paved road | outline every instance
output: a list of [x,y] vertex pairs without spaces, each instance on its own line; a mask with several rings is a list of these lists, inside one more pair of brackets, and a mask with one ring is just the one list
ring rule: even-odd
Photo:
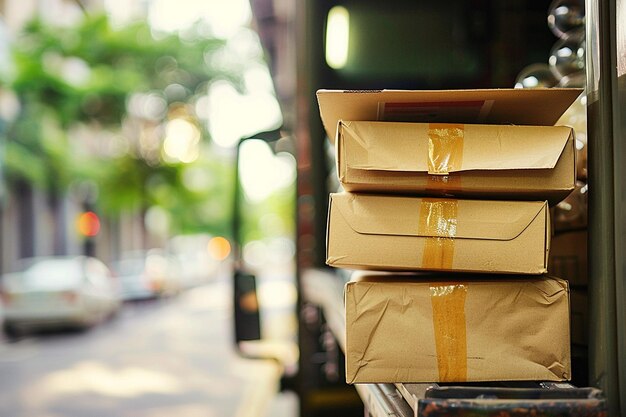
[[[230,345],[231,336],[230,290],[225,280],[191,290],[170,300],[126,305],[117,318],[83,333],[37,334],[13,343],[0,343],[0,417],[182,417],[253,416],[269,403],[276,389],[277,367],[270,362],[245,360],[236,356]],[[285,415],[286,405],[281,412],[270,411],[271,415]]]

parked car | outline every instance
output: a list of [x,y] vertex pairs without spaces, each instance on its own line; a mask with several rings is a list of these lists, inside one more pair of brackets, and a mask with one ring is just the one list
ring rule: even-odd
[[6,333],[10,335],[26,330],[43,328],[72,326],[85,327],[92,325],[114,314],[120,306],[117,284],[111,272],[104,263],[93,257],[76,256],[72,257],[53,257],[33,258],[21,260],[19,271],[3,275],[0,285],[0,292],[4,305],[4,322],[3,327]]
[[113,263],[112,267],[119,280],[121,296],[122,300],[136,300],[153,298],[175,294],[181,289],[176,259],[159,249],[152,249],[147,251],[136,251],[123,254],[118,261]]

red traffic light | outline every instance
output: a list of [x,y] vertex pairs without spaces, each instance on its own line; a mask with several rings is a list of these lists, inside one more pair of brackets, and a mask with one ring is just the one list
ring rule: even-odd
[[100,221],[98,216],[93,212],[89,211],[81,214],[78,219],[77,223],[77,227],[80,234],[87,237],[93,237],[97,235],[100,229]]

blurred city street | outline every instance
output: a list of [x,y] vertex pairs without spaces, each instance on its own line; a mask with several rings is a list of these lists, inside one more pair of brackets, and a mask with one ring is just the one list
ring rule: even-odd
[[231,284],[227,275],[212,282],[189,290],[175,297],[125,304],[116,317],[105,323],[85,331],[31,334],[15,341],[5,340],[0,341],[0,415],[4,417],[66,417],[79,416],[158,417],[173,416],[196,417],[268,415],[275,416],[291,416],[297,414],[297,403],[292,394],[277,394],[281,370],[274,361],[242,359],[233,350]]

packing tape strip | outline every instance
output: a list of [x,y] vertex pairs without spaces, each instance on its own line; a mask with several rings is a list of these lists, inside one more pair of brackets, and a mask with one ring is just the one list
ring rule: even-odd
[[449,193],[453,193],[462,189],[461,176],[457,173],[447,175],[427,175],[427,180],[425,188],[426,190],[435,194],[441,195],[445,195]]
[[452,124],[430,123],[428,131],[428,146],[429,150],[428,157],[428,173],[432,175],[446,175],[453,171],[461,168],[463,157],[464,124]]
[[435,341],[439,378],[439,382],[462,382],[467,381],[467,334],[465,310],[465,302],[468,289],[467,286],[459,283],[442,285],[430,283],[430,295],[432,306]]
[[457,218],[458,204],[457,200],[451,199],[433,199],[423,198],[420,205],[419,223],[418,228],[419,233],[427,235],[422,258],[422,268],[426,269],[445,270],[452,270],[454,251],[454,239],[457,229]]

